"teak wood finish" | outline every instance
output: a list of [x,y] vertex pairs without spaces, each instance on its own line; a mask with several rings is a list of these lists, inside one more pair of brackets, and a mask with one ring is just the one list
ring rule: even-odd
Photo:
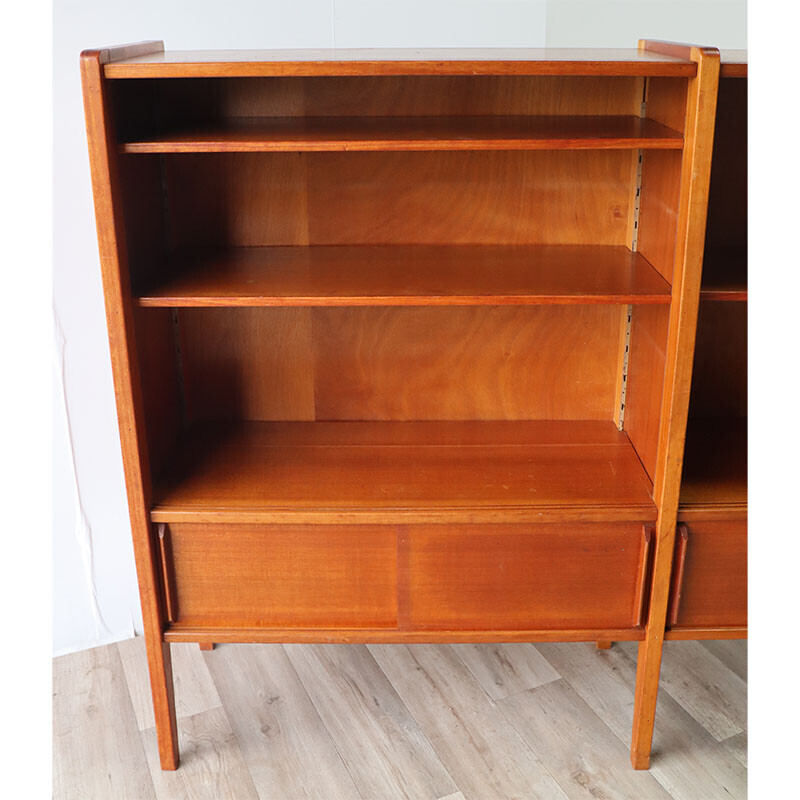
[[686,141],[680,176],[673,263],[670,270],[673,292],[667,339],[658,441],[654,479],[654,497],[659,511],[655,536],[656,541],[646,636],[639,646],[631,755],[632,764],[637,770],[649,767],[671,575],[690,388],[700,289],[719,71],[719,52],[714,49],[643,40],[640,44],[643,49],[694,60],[698,65],[697,77],[689,85],[685,99],[678,99],[674,89],[656,89],[658,116],[669,116],[683,111],[686,119],[682,127]]
[[681,487],[679,515],[684,545],[675,562],[681,564],[680,579],[674,579],[666,639],[716,638],[743,638],[747,636],[747,59],[745,51],[723,51],[719,87],[702,285],[685,461]]
[[[165,53],[160,41],[82,53],[81,66],[112,361],[161,764],[170,770],[179,763],[168,643],[262,642],[567,641],[640,641],[631,761],[639,769],[648,765],[664,632],[675,637],[727,635],[741,622],[742,599],[708,559],[724,541],[730,570],[741,568],[742,529],[719,527],[730,507],[706,493],[701,504],[681,507],[682,536],[675,537],[698,305],[719,61],[716,49],[648,42],[631,51],[488,50]],[[684,493],[728,484],[706,471],[700,459],[686,474]],[[722,267],[706,295],[732,301],[743,285]],[[715,602],[703,603],[706,586],[715,587]]]

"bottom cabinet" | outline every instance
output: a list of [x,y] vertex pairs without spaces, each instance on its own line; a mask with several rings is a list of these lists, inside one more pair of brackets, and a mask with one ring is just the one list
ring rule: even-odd
[[541,523],[533,525],[462,525],[450,527],[437,525],[408,526],[402,535],[400,560],[408,593],[408,623],[411,628],[466,629],[583,630],[638,627],[643,622],[645,585],[649,571],[650,529],[636,523],[600,523],[554,524]]
[[672,588],[667,620],[670,631],[694,628],[745,628],[747,624],[747,521],[743,519],[728,520],[690,521],[679,524],[677,533]]
[[638,522],[561,524],[277,525],[183,523],[158,526],[167,611],[172,628],[368,630],[423,631],[603,631],[631,632],[631,639],[642,624],[649,567],[650,529]]
[[171,622],[184,626],[231,628],[394,628],[397,624],[397,554],[395,529],[388,525],[270,525],[186,523],[160,526],[168,611]]

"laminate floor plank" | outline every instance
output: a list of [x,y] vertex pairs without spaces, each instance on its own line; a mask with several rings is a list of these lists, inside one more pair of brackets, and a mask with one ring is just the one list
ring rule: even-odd
[[176,771],[161,771],[155,729],[151,728],[141,733],[143,743],[158,800],[258,800],[258,795],[225,712],[221,707],[179,719],[180,768]]
[[61,800],[155,800],[155,795],[117,647],[113,644],[63,656],[54,660],[53,680],[54,798]]
[[302,682],[330,733],[360,793],[366,800],[400,798],[411,800],[435,799],[459,790],[403,701],[364,645],[283,645]]
[[[662,688],[658,700],[654,743],[650,772],[675,800],[728,800],[747,797],[747,774],[738,762],[686,711]],[[635,660],[616,644],[608,651],[597,651],[592,644],[547,644],[535,646],[579,695],[615,734],[627,752],[632,728],[636,667]]]
[[294,800],[359,800],[360,795],[341,758],[334,743],[281,645],[222,645],[207,653],[205,657],[260,798],[290,798]]
[[505,721],[503,715],[452,649],[446,645],[369,645],[370,650],[427,736],[467,800],[485,800],[497,798],[517,798],[551,800],[565,800],[566,796],[540,760]]
[[670,796],[650,773],[631,769],[627,748],[613,734],[605,724],[564,679],[527,691],[523,695],[499,701],[498,705],[512,725],[552,773],[570,800],[582,800],[586,798],[647,798],[669,800]]
[[499,700],[539,686],[561,677],[549,663],[530,643],[507,643],[505,644],[455,644],[450,646],[492,700]]
[[[697,641],[677,641],[665,643],[662,660],[661,687],[692,715],[718,742],[739,734],[746,729],[747,703],[746,683],[729,669]],[[619,643],[621,648],[635,659],[637,647],[634,642]]]
[[[188,717],[221,706],[221,701],[200,650],[195,643],[171,644],[173,668],[173,678],[177,718]],[[117,643],[139,730],[143,731],[153,727],[155,723],[153,714],[146,652],[143,636]]]
[[[667,642],[650,772],[633,773],[628,761],[635,682],[636,643],[615,643],[611,650],[597,651],[592,643],[484,645],[224,645],[202,654],[195,645],[173,646],[182,764],[176,773],[160,772],[153,724],[140,731],[140,724],[152,719],[142,640],[75,653],[54,660],[54,799],[59,800],[195,800],[223,798],[271,800],[523,800],[595,797],[611,800],[743,800],[747,797],[746,652],[746,642]],[[718,742],[720,734],[743,728]]]
[[746,770],[747,766],[747,749],[748,735],[746,730],[740,734],[729,738],[721,743],[721,747],[725,749],[728,753],[738,760]]
[[748,645],[747,640],[709,640],[701,642],[702,647],[707,650],[715,656],[732,671],[740,677],[743,681],[747,681],[747,673]]

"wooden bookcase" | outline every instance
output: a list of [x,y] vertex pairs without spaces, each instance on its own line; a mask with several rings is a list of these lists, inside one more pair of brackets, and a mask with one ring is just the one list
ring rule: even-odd
[[[81,66],[115,390],[162,767],[175,769],[178,758],[169,643],[290,642],[640,641],[631,762],[648,767],[663,640],[668,619],[681,475],[701,279],[719,66],[717,49],[647,41],[632,50],[301,51],[169,53],[159,41],[82,53]],[[677,629],[690,614],[694,563],[690,533]],[[691,530],[692,505],[687,500],[680,511]]]

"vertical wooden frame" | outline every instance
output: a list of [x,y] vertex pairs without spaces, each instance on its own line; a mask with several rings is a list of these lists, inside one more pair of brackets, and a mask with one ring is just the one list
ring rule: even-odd
[[650,599],[645,637],[639,646],[631,751],[631,763],[637,770],[649,767],[670,584],[693,358],[699,300],[719,70],[719,50],[712,48],[653,41],[641,41],[640,49],[697,61],[697,75],[689,80],[685,117],[684,153],[681,167],[680,190],[666,362],[654,485],[654,495],[658,511]]
[[178,743],[169,645],[163,641],[164,613],[160,599],[159,568],[160,558],[149,516],[151,485],[147,444],[144,425],[139,367],[134,335],[133,311],[119,180],[113,114],[102,67],[110,61],[164,50],[162,42],[144,42],[138,44],[102,50],[86,50],[81,55],[80,62],[98,238],[120,438],[141,603],[160,759],[163,770],[175,770],[178,765]]

